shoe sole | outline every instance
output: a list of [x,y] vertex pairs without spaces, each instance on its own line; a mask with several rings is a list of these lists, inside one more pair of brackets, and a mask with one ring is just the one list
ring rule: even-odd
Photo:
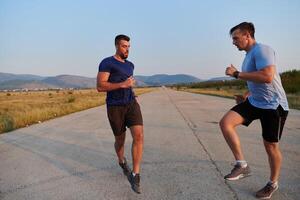
[[237,180],[251,176],[251,174],[241,174],[235,177],[227,178],[224,179],[231,181],[233,181]]
[[134,185],[130,182],[131,186],[131,188],[135,193],[140,194],[141,194],[141,191],[136,189],[135,189]]
[[136,193],[139,194],[141,194],[141,191],[137,191],[134,187],[135,186],[131,186],[132,190]]

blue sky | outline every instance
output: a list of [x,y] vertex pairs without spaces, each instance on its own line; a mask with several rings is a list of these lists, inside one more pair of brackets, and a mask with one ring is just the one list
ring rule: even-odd
[[126,1],[82,0],[0,0],[0,72],[49,76],[67,74],[95,77],[97,73],[99,61],[115,53],[114,42],[115,35],[122,33],[131,36],[131,45],[130,54],[128,59],[135,63],[135,75],[151,75],[160,73],[173,74],[183,73],[193,75],[200,78],[209,78],[224,75],[225,68],[231,63],[239,68],[246,53],[238,51],[232,43],[229,33],[230,28],[243,21],[249,21],[254,23],[256,28],[256,41],[270,45],[276,51],[277,59],[277,67],[280,72],[292,69],[300,69],[300,0],[254,0],[250,1],[242,0],[213,0],[209,1],[189,0],[156,0],[146,1],[130,0]]

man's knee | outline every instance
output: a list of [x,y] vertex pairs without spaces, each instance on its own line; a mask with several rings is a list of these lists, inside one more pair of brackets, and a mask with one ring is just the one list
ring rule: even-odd
[[224,134],[224,130],[226,132],[229,130],[231,130],[237,126],[243,124],[244,120],[239,114],[233,111],[228,111],[230,112],[226,113],[220,121],[219,124],[220,127]]
[[223,132],[229,129],[234,127],[232,123],[231,123],[229,118],[226,114],[219,122],[219,126],[220,128]]
[[279,146],[279,144],[274,142],[275,143],[271,142],[264,141],[264,145],[267,152],[267,153],[271,154],[276,153],[280,151]]
[[143,143],[144,139],[143,127],[134,127],[132,130],[133,140],[134,142],[139,143]]
[[223,117],[219,122],[219,126],[222,130],[226,125],[226,122],[225,117],[224,115]]
[[124,133],[119,136],[115,136],[115,145],[120,146],[124,146],[125,142],[125,133]]
[[136,133],[133,139],[134,139],[134,142],[141,143],[143,143],[144,139],[144,136],[143,132],[138,132],[140,133]]

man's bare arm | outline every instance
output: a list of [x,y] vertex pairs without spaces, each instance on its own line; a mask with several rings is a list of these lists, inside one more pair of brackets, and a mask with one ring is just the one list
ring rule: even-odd
[[[243,80],[256,82],[259,83],[271,83],[274,77],[275,71],[275,67],[274,65],[270,65],[258,71],[250,72],[239,72],[238,77],[238,78]],[[237,70],[232,64],[231,66],[226,68],[226,75],[233,76],[234,76],[234,74]]]
[[135,82],[134,78],[132,76],[130,77],[126,80],[122,82],[118,83],[112,83],[108,82],[108,81],[110,74],[111,73],[105,72],[98,72],[97,79],[97,88],[98,92],[104,92],[118,89],[123,88],[129,88],[134,86]]

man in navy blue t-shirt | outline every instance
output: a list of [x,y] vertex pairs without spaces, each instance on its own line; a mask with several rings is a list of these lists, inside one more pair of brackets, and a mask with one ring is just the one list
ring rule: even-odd
[[[129,54],[130,42],[129,44],[130,38],[125,35],[118,35],[115,39],[116,52],[114,56],[109,57],[102,60],[99,66],[99,71],[97,77],[97,90],[100,92],[107,92],[106,105],[107,103],[107,114],[115,139],[115,150],[118,157],[119,164],[123,170],[123,172],[128,178],[133,190],[138,193],[141,193],[140,184],[140,167],[143,151],[143,121],[140,107],[135,98],[135,95],[132,88],[135,83],[133,76],[134,65],[130,61],[126,60]],[[127,164],[124,154],[124,146],[127,126],[130,130],[133,138],[132,150],[133,170],[131,171]]]

